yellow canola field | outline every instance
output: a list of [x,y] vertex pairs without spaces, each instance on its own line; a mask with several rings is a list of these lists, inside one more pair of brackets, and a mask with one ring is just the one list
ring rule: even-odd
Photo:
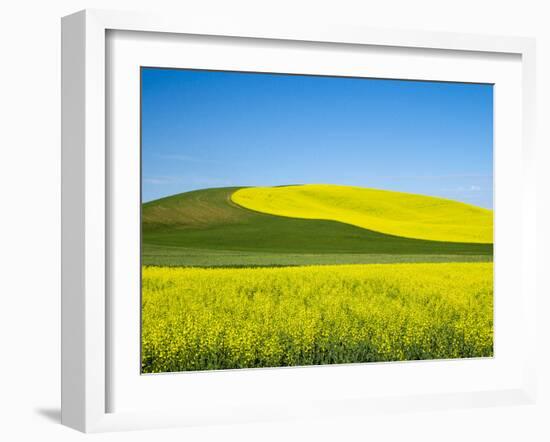
[[143,267],[142,318],[142,369],[144,373],[235,368],[288,366],[361,362],[476,357],[493,356],[493,263],[433,263],[428,264],[381,264],[226,269]]
[[306,185],[271,187],[255,187],[239,189],[231,197],[233,202],[247,209],[274,215],[297,218],[332,220],[387,234],[411,238],[452,242],[493,243],[493,211],[463,203],[445,199],[421,195],[357,187],[322,184],[308,184]]

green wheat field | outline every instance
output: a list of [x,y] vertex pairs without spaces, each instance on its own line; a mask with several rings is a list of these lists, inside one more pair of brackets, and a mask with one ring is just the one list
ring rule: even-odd
[[142,373],[147,373],[431,359],[486,357],[493,356],[493,211],[450,200],[421,195],[329,184],[309,184],[272,187],[220,188],[204,189],[171,196],[142,204]]

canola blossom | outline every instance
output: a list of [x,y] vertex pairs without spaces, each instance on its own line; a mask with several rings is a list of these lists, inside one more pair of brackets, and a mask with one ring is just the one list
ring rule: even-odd
[[375,264],[253,268],[225,268],[143,267],[142,284],[142,373],[151,373],[198,370],[290,366],[385,361],[481,357],[493,356],[493,263],[417,263],[413,264]]
[[307,184],[291,186],[242,188],[231,194],[231,200],[239,206],[262,213],[287,217],[336,221],[391,235],[425,240],[489,244],[493,242],[493,211],[464,203],[430,196],[349,186],[322,184]]

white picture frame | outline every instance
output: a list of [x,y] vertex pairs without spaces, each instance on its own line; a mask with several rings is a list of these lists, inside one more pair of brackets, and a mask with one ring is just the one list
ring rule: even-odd
[[[521,127],[521,202],[521,270],[522,314],[519,320],[526,336],[534,337],[537,295],[535,281],[535,190],[534,158],[535,150],[535,41],[527,38],[348,28],[344,26],[316,26],[309,24],[299,27],[261,23],[200,21],[193,17],[163,17],[141,14],[93,10],[86,10],[63,18],[62,25],[62,354],[62,424],[86,432],[209,424],[220,422],[244,422],[301,417],[367,413],[376,409],[389,411],[532,403],[536,395],[534,345],[535,339],[528,340],[521,361],[523,367],[521,384],[510,388],[466,391],[458,393],[434,393],[336,399],[332,397],[314,404],[294,403],[286,407],[279,405],[254,407],[251,403],[227,414],[201,411],[192,416],[174,408],[155,411],[109,412],[108,397],[112,386],[109,379],[110,353],[107,330],[112,319],[106,290],[109,285],[107,251],[112,232],[107,227],[107,220],[112,209],[109,193],[106,121],[108,115],[106,74],[107,52],[106,37],[108,31],[135,31],[185,35],[232,37],[292,42],[329,43],[376,46],[382,48],[417,48],[476,53],[481,57],[485,54],[514,54],[521,59]],[[263,371],[261,377],[268,379],[271,372]],[[250,372],[243,371],[240,376],[250,376]]]

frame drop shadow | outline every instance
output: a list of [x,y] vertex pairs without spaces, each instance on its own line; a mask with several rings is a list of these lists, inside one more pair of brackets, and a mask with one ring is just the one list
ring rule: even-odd
[[60,424],[61,422],[61,412],[60,408],[56,408],[52,407],[50,408],[39,408],[35,409],[35,413],[41,416],[45,419],[50,421],[51,422]]

